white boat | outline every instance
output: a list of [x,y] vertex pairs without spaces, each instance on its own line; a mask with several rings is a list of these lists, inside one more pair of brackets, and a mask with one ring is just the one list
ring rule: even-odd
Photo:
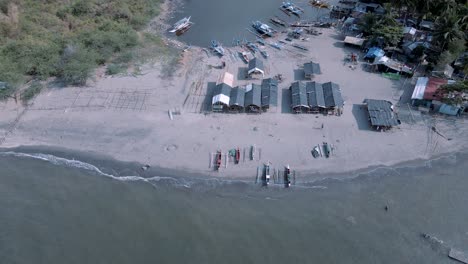
[[193,23],[190,21],[191,16],[190,16],[182,19],[175,23],[173,29],[168,32],[174,33],[178,31],[180,31],[189,26]]

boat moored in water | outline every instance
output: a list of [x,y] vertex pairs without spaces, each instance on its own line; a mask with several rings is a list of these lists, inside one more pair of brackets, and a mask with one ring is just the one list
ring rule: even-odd
[[300,16],[303,12],[303,10],[293,3],[291,2],[283,2],[281,6],[281,9],[287,13],[289,13],[293,14],[297,16]]
[[172,30],[168,31],[171,33],[174,33],[179,34],[184,32],[188,30],[193,24],[190,20],[191,18],[191,16],[190,16],[182,19],[175,23]]
[[270,26],[259,21],[256,21],[252,23],[252,27],[258,32],[264,36],[267,36],[272,37],[274,32],[274,31]]

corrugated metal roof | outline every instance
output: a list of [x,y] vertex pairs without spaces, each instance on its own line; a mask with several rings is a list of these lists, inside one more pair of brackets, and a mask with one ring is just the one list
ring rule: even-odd
[[315,82],[309,82],[306,87],[308,98],[308,103],[310,107],[319,107],[323,108],[325,107],[325,103],[323,89],[322,84]]
[[257,58],[255,58],[249,61],[249,69],[248,67],[249,71],[250,71],[256,68],[262,70],[263,72],[264,68],[263,61]]
[[424,96],[424,94],[429,78],[425,77],[419,77],[417,80],[411,99],[414,100],[414,99],[418,100],[422,100]]
[[261,102],[262,106],[268,106],[270,105],[277,106],[278,96],[278,81],[271,78],[267,79],[262,80],[262,89],[261,94],[262,92]]
[[324,97],[325,105],[327,108],[332,107],[343,107],[344,103],[343,99],[342,98],[340,89],[338,85],[338,84],[332,82],[329,82],[322,84]]
[[245,95],[245,89],[237,87],[231,90],[230,102],[229,105],[232,106],[240,106],[244,107]]
[[256,84],[251,84],[246,87],[246,89],[244,105],[246,107],[251,105],[261,107],[261,86]]
[[309,62],[304,64],[304,71],[306,75],[319,74],[321,73],[320,65],[317,63],[311,62]]
[[308,107],[307,98],[306,85],[303,83],[298,81],[293,83],[290,88],[292,97],[292,105],[293,107],[304,106]]
[[212,104],[219,103],[221,103],[220,102],[224,104],[229,105],[231,90],[232,88],[228,85],[224,83],[223,83],[216,85],[216,86],[213,93]]
[[394,115],[391,102],[385,100],[365,99],[364,101],[367,105],[368,112],[370,117],[371,124],[374,126],[394,126],[398,125],[398,122]]

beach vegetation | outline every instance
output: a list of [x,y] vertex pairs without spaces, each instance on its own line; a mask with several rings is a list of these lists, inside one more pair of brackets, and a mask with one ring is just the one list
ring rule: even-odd
[[44,1],[30,0],[0,0],[0,81],[7,82],[14,88],[29,80],[45,80],[51,77],[59,78],[67,84],[74,85],[84,85],[87,79],[92,76],[96,67],[110,62],[115,59],[118,64],[127,64],[134,59],[132,50],[141,46],[145,38],[140,38],[138,32],[148,23],[150,19],[158,14],[161,0],[75,0],[71,1],[51,0]]
[[40,93],[40,92],[43,88],[43,84],[38,81],[33,81],[26,89],[22,91],[20,97],[22,101],[26,103],[28,101]]

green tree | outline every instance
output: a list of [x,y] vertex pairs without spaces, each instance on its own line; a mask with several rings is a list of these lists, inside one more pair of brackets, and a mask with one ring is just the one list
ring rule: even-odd
[[96,66],[96,60],[97,54],[94,52],[81,47],[80,47],[75,49],[75,48],[66,55],[63,61],[61,69],[58,76],[68,85],[85,85],[87,80],[92,74]]

